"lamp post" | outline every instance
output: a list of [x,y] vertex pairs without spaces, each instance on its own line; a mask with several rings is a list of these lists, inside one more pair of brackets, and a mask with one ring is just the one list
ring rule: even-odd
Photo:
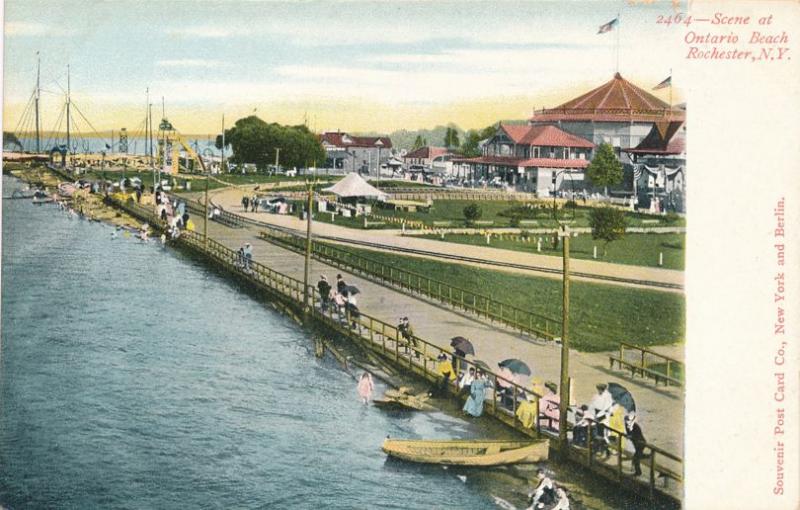
[[379,137],[375,143],[376,148],[377,146],[377,158],[376,167],[377,183],[379,187],[380,181],[380,154],[381,148],[385,145]]

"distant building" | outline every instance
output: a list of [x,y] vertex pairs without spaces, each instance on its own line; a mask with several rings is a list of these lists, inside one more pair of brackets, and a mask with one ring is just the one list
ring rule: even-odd
[[520,190],[534,192],[542,196],[548,196],[560,190],[581,190],[585,188],[584,177],[584,170],[588,166],[594,146],[592,142],[567,132],[554,126],[540,125],[531,125],[525,126],[500,124],[494,136],[482,143],[482,156],[474,158],[453,158],[454,172],[457,176],[489,185],[513,187]]
[[630,163],[621,150],[635,147],[649,134],[654,124],[665,124],[685,121],[685,109],[674,107],[625,79],[617,72],[611,80],[598,87],[554,108],[544,109],[535,112],[529,123],[533,125],[553,125],[570,133],[598,144],[607,143],[613,146],[624,163]]
[[326,132],[320,135],[320,140],[327,154],[326,167],[370,175],[377,175],[379,166],[378,160],[380,157],[380,163],[384,168],[383,174],[387,163],[391,158],[394,151],[390,137],[355,136],[338,131],[336,132]]
[[442,147],[425,146],[409,152],[403,156],[403,172],[415,178],[426,175],[433,174],[440,176],[448,175],[452,173],[452,164],[451,159],[456,156],[449,149]]
[[632,160],[635,188],[639,207],[655,210],[653,212],[670,211],[685,212],[686,172],[686,155],[685,146],[686,126],[681,120],[665,124],[659,123],[653,126],[648,134],[636,147],[624,150]]

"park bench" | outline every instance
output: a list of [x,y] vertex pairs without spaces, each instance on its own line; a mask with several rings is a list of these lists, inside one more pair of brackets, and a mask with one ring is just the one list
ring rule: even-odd
[[538,225],[539,221],[537,220],[520,220],[519,223],[521,225]]
[[450,226],[452,225],[452,221],[433,221],[433,225],[439,227],[446,226]]

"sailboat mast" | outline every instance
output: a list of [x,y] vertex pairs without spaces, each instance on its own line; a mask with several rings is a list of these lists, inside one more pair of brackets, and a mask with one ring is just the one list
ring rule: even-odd
[[36,141],[36,150],[37,154],[41,152],[40,141],[40,113],[39,109],[40,95],[40,58],[38,50],[37,53],[37,78],[36,83],[35,106],[35,119]]
[[66,114],[66,133],[67,153],[71,152],[70,119],[71,88],[70,75],[70,66],[68,63],[67,68],[67,74],[68,86],[67,91]]
[[145,127],[145,154],[149,159],[150,151],[148,143],[149,137],[150,127],[148,111],[149,107],[149,88],[147,86],[146,91]]

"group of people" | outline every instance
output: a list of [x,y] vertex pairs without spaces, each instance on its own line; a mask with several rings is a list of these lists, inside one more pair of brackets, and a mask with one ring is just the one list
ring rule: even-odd
[[243,208],[243,212],[248,212],[249,211],[254,213],[258,211],[259,201],[258,196],[254,194],[250,198],[246,195],[243,196],[241,202]]
[[527,510],[535,510],[547,508],[547,510],[569,510],[570,506],[568,496],[566,491],[563,487],[556,485],[543,469],[537,469],[537,486],[528,494],[530,505]]
[[156,210],[159,217],[167,226],[167,232],[172,240],[176,239],[180,236],[181,230],[193,231],[195,227],[193,222],[188,214],[185,202],[176,200],[171,202],[170,197],[157,188],[154,194]]
[[237,253],[237,265],[246,271],[249,271],[251,268],[251,264],[253,256],[252,251],[252,245],[248,242],[240,247]]
[[337,274],[336,284],[333,288],[324,273],[320,278],[317,284],[317,289],[320,296],[320,307],[323,312],[327,312],[332,307],[341,320],[349,317],[353,328],[357,327],[360,313],[357,303],[356,293],[354,289],[346,284],[341,274]]
[[[583,405],[577,409],[575,423],[572,432],[572,443],[582,446],[588,446],[590,442],[595,452],[608,458],[611,454],[610,446],[617,443],[619,435],[626,434],[634,446],[634,455],[632,459],[633,475],[638,476],[642,475],[640,463],[647,443],[637,419],[635,411],[627,411],[625,407],[615,402],[605,383],[596,385],[597,392],[588,405]],[[590,427],[592,432],[589,434]]]

